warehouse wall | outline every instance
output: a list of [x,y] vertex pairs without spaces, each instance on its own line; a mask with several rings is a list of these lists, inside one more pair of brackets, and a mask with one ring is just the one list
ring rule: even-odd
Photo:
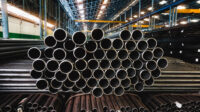
[[[9,38],[15,38],[30,39],[39,39],[40,31],[39,25],[26,21],[23,20],[15,17],[9,16],[8,20],[9,22]],[[2,25],[1,23],[0,32],[0,39],[2,36]],[[52,32],[49,28],[48,30],[48,34],[52,34]]]

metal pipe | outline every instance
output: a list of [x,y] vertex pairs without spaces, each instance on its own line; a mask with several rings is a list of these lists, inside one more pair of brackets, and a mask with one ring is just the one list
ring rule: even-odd
[[44,52],[44,56],[48,59],[54,58],[53,57],[53,51],[54,49],[49,47],[45,49]]
[[88,69],[86,69],[80,73],[82,74],[82,75],[84,79],[88,79],[92,77],[92,70]]
[[46,66],[47,70],[51,72],[54,72],[58,70],[59,66],[59,62],[55,60],[48,60]]
[[154,58],[158,59],[161,58],[164,54],[164,52],[162,48],[158,47],[156,47],[153,51]]
[[[81,97],[81,107],[80,112],[86,112],[86,96],[84,95],[79,97]],[[72,103],[72,105],[73,105],[73,104]],[[71,110],[70,109],[70,111],[71,111]]]
[[143,65],[143,62],[141,60],[137,60],[133,62],[133,67],[137,70],[138,70],[142,69]]
[[62,61],[59,65],[59,70],[64,73],[70,73],[73,69],[73,65],[70,61],[66,60]]
[[149,38],[147,39],[148,47],[149,49],[153,49],[156,48],[157,44],[157,40],[153,38]]
[[162,69],[165,69],[168,65],[167,59],[165,58],[161,58],[157,60],[158,67]]
[[131,51],[129,54],[129,58],[134,61],[138,60],[140,57],[140,53],[137,51]]
[[38,79],[42,77],[44,75],[42,74],[44,73],[40,72],[34,70],[31,70],[30,73],[31,77],[35,79]]
[[105,95],[109,95],[112,94],[113,88],[109,85],[107,88],[103,89]]
[[8,17],[7,4],[7,0],[1,0],[1,5],[2,19],[2,23],[3,33],[3,37],[4,39],[8,39],[9,38],[9,34],[8,21]]
[[138,41],[136,47],[137,45],[137,50],[141,52],[142,52],[148,49],[148,45],[147,41],[143,40],[139,40],[141,41]]
[[46,65],[45,61],[41,59],[36,59],[38,60],[34,60],[32,65],[34,70],[40,72],[44,71],[46,67]]
[[105,73],[104,72],[102,69],[96,69],[98,70],[94,70],[93,73],[93,77],[97,79],[99,79],[103,78]]
[[144,90],[144,84],[141,82],[137,82],[134,87],[137,92],[140,92]]
[[120,79],[116,78],[114,78],[110,80],[110,86],[113,88],[115,88],[119,86],[121,82],[120,83]]
[[89,78],[87,81],[87,86],[91,88],[92,88],[96,87],[98,83],[96,79],[94,78]]
[[124,88],[130,87],[131,83],[130,77],[129,79],[128,77],[122,80],[121,81],[121,86]]
[[112,49],[111,49],[107,51],[106,54],[106,58],[110,60],[113,60],[117,58],[117,51]]
[[41,89],[46,89],[48,86],[48,81],[43,79],[41,79],[36,82],[36,86],[37,88],[43,90]]
[[92,106],[91,105],[92,109],[92,112],[97,112],[97,107],[98,109],[96,99],[94,96],[91,96],[91,100]]
[[33,60],[37,59],[41,57],[42,53],[40,49],[36,47],[33,47],[29,49],[27,53],[29,58],[32,60]]
[[54,37],[52,36],[47,36],[44,40],[44,44],[49,47],[51,47],[51,48],[56,46],[57,44],[57,43]]
[[94,59],[90,59],[88,62],[88,68],[92,70],[94,70],[98,69],[99,65],[99,62],[98,61]]
[[133,40],[137,41],[141,40],[144,36],[144,35],[142,31],[138,29],[134,30],[133,30],[131,35]]
[[48,79],[52,79],[54,77],[55,73],[56,72],[50,72],[52,71],[45,70],[43,74],[44,77]]
[[109,85],[109,80],[104,78],[100,79],[98,83],[101,88],[103,88],[103,89],[108,87]]
[[102,60],[101,60],[99,64],[101,69],[106,69],[110,68],[111,63],[110,62],[109,60],[104,59]]
[[104,33],[102,29],[93,29],[91,32],[91,36],[93,40],[98,41],[99,41],[104,37]]
[[151,72],[150,72],[146,70],[140,70],[139,77],[140,75],[140,79],[145,80],[147,80],[151,78]]
[[91,92],[92,88],[91,88],[87,85],[82,89],[83,93],[87,94]]
[[63,46],[65,50],[69,51],[73,51],[74,50],[76,46],[74,42],[72,40],[68,40],[64,42]]
[[136,42],[132,40],[128,41],[125,43],[125,48],[129,51],[134,51],[136,48]]
[[118,53],[118,58],[122,60],[124,60],[128,58],[128,51],[123,49],[121,50],[119,50]]
[[86,53],[85,49],[80,47],[76,47],[73,52],[74,57],[78,59],[82,59],[85,58],[86,54]]
[[92,93],[95,97],[101,97],[103,94],[103,90],[101,88],[97,87],[95,88],[93,88]]
[[54,32],[54,34],[53,34],[55,39],[57,39],[55,40],[59,42],[63,42],[69,37],[71,37],[65,30],[61,28],[57,28]]
[[157,68],[157,64],[156,61],[152,60],[147,62],[146,61],[145,67],[147,70],[152,71],[156,69]]
[[69,80],[70,79],[66,79],[63,84],[64,86],[68,88],[72,88],[73,87],[75,83],[74,82]]
[[118,50],[122,49],[124,45],[123,40],[117,38],[115,39],[114,39],[112,43],[112,47],[116,50]]
[[135,77],[131,78],[130,77],[131,83],[132,85],[136,85],[134,84],[138,83],[139,79],[136,75]]
[[125,68],[129,68],[132,64],[131,60],[129,59],[125,59],[127,60],[122,60],[122,67]]
[[57,71],[55,74],[55,79],[60,82],[62,82],[66,80],[67,78],[67,74],[64,73],[60,71]]
[[105,56],[105,51],[100,49],[97,50],[93,53],[95,54],[93,54],[95,59],[103,59]]
[[80,31],[76,32],[75,32],[72,37],[72,41],[77,45],[81,45],[85,44],[86,40],[86,35],[82,32],[78,32]]
[[147,80],[145,80],[145,84],[148,86],[152,86],[154,84],[154,80],[153,77],[149,77],[151,78]]
[[56,48],[58,49],[54,49],[53,54],[54,59],[61,61],[65,59],[66,59],[67,54],[65,50],[61,48]]
[[79,61],[78,59],[75,63],[75,67],[77,70],[82,71],[86,69],[88,64],[85,60],[81,59]]
[[51,80],[50,84],[53,89],[60,89],[61,88],[63,83],[59,81],[55,78]]
[[127,75],[127,73],[125,69],[119,69],[118,71],[117,69],[116,76],[116,77],[120,79],[121,80],[125,79]]
[[74,70],[68,74],[68,79],[73,82],[75,82],[79,80],[80,79],[80,75],[79,71]]
[[127,75],[129,78],[132,78],[136,76],[136,70],[134,68],[130,67],[126,69]]
[[92,53],[96,51],[98,47],[98,46],[97,42],[93,41],[87,41],[85,45],[84,44],[84,48],[85,48],[87,52]]
[[81,78],[76,82],[76,86],[81,89],[85,87],[86,85],[86,80],[82,78]]
[[106,71],[105,69],[105,76],[107,79],[111,79],[115,77],[115,70],[111,69],[107,69]]
[[110,49],[112,47],[112,43],[111,40],[107,38],[103,38],[100,42],[99,44],[101,49],[106,50]]
[[121,67],[121,62],[118,58],[116,59],[111,61],[111,67],[115,69],[116,69]]
[[156,70],[151,71],[152,76],[155,78],[156,78],[160,77],[161,73],[161,70],[158,68],[154,69]]
[[120,87],[116,87],[114,90],[114,94],[117,96],[120,96],[124,94],[124,90],[125,91],[123,87],[119,86]]
[[141,56],[142,58],[142,60],[147,61],[149,61],[153,59],[153,55],[152,51],[148,50],[147,50],[143,52]]

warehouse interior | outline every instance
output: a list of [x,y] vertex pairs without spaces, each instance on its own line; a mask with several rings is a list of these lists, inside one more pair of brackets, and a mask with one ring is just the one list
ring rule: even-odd
[[0,112],[200,112],[200,44],[200,0],[0,0],[0,7],[1,11],[0,18],[0,101]]

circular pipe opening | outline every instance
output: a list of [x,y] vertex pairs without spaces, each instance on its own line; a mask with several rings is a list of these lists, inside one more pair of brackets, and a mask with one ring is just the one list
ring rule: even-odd
[[146,64],[146,68],[151,71],[155,70],[157,67],[157,63],[154,61],[148,61]]
[[64,60],[66,58],[66,54],[67,55],[65,50],[61,48],[56,48],[58,49],[55,49],[53,53],[53,57],[57,60]]
[[142,80],[146,80],[150,79],[151,75],[151,73],[150,72],[146,70],[142,70],[140,73],[140,76]]
[[132,63],[131,62],[129,59],[125,59],[127,60],[123,60],[122,63],[122,67],[126,68],[130,67]]
[[37,88],[42,90],[47,88],[48,86],[48,82],[45,80],[39,80],[36,82],[36,86]]
[[86,86],[82,89],[83,92],[87,94],[88,93],[90,93],[92,89],[90,87]]
[[113,88],[110,86],[109,86],[103,90],[104,92],[104,94],[108,95],[112,94]]
[[82,32],[75,32],[72,37],[74,43],[78,45],[83,45],[86,41],[86,37],[84,33]]
[[144,87],[144,84],[141,82],[137,82],[139,83],[135,84],[135,89],[138,93],[139,92],[143,91]]
[[78,70],[82,71],[86,69],[87,67],[87,62],[86,61],[81,59],[82,60],[77,60],[75,63],[75,68]]
[[64,81],[64,86],[68,88],[72,88],[74,86],[74,82],[71,81],[67,79],[67,80]]
[[114,88],[118,87],[120,84],[120,83],[119,79],[115,78],[114,78],[110,80],[110,86]]
[[100,88],[94,88],[92,92],[92,94],[96,97],[101,97],[103,94],[103,90]]
[[132,78],[136,76],[136,70],[133,68],[129,68],[125,71],[127,71],[127,74],[129,78]]
[[153,59],[153,53],[150,51],[148,50],[142,53],[142,59],[145,61],[149,61]]
[[33,60],[37,59],[41,57],[41,50],[40,49],[36,47],[33,47],[29,49],[27,55],[28,53],[28,57]]
[[91,53],[96,51],[98,46],[96,42],[94,41],[87,41],[87,44],[86,42],[85,47],[86,51],[91,52]]
[[105,50],[110,49],[112,45],[112,43],[110,39],[106,38],[105,38],[101,40],[100,43],[100,47]]
[[118,51],[118,58],[122,60],[129,58],[128,57],[128,51],[126,50],[122,50]]
[[117,73],[117,78],[121,79],[125,79],[127,75],[127,72],[124,70],[118,70]]
[[62,61],[59,66],[60,71],[64,73],[68,73],[72,71],[73,70],[73,66],[71,62],[66,60],[64,61]]
[[55,73],[55,76],[56,80],[61,81],[61,82],[65,80],[66,80],[67,76],[68,75],[63,73],[59,71]]
[[59,80],[53,79],[52,78],[51,83],[52,88],[57,89],[61,88],[62,86],[62,82],[57,81]]
[[80,78],[76,83],[76,86],[79,88],[84,88],[86,85],[86,81],[84,79]]
[[124,93],[124,88],[120,87],[116,87],[118,88],[115,88],[114,93],[116,96],[122,96]]
[[115,71],[113,69],[109,69],[105,71],[105,77],[109,79],[111,79],[115,77]]
[[74,82],[78,80],[79,80],[80,76],[80,73],[77,71],[73,71],[69,73],[68,76],[69,80]]
[[138,77],[132,77],[134,78],[130,78],[132,86],[133,85],[135,85],[138,81],[139,80]]
[[57,43],[54,37],[52,36],[47,36],[44,40],[44,44],[49,47],[55,47]]
[[110,66],[110,61],[103,59],[105,60],[101,60],[100,65],[101,68],[104,69],[108,69]]
[[108,80],[104,78],[105,79],[101,79],[99,82],[99,86],[103,88],[105,88],[109,86],[109,81]]
[[97,80],[94,78],[90,78],[89,80],[88,78],[87,84],[89,87],[94,88],[96,85],[97,87]]
[[89,69],[84,69],[86,70],[82,71],[82,74],[83,78],[87,79],[92,77],[92,71]]
[[74,42],[72,40],[68,40],[63,44],[65,45],[63,45],[65,50],[69,51],[73,51],[75,48],[76,47]]
[[158,60],[157,61],[158,67],[160,67],[162,69],[166,68],[168,65],[167,59],[163,58],[162,58]]
[[45,70],[44,73],[45,78],[50,79],[52,79],[54,77],[55,73],[56,72],[50,72],[52,71]]
[[92,35],[92,39],[98,41],[102,39],[104,35],[104,34],[103,30],[99,29],[93,29],[92,32],[91,37]]
[[148,43],[147,42],[142,40],[143,41],[139,41],[137,44],[137,49],[140,51],[145,51],[148,47]]
[[99,69],[95,70],[93,73],[93,77],[97,78],[95,79],[99,79],[103,78],[104,74],[103,70]]
[[105,56],[105,52],[103,50],[99,49],[94,52],[94,57],[97,59],[103,59]]
[[116,60],[111,61],[111,67],[114,68],[120,68],[121,64],[121,61],[118,59],[114,59]]
[[44,51],[44,53],[45,57],[49,59],[52,58],[53,58],[53,48],[46,48]]
[[161,70],[158,68],[154,70],[151,72],[151,73],[154,78],[158,78],[161,74]]
[[117,52],[116,51],[111,49],[112,50],[108,50],[106,53],[106,55],[107,59],[112,60],[116,59],[117,57]]
[[72,91],[76,92],[76,93],[80,91],[80,90],[76,85],[72,87]]
[[126,30],[124,30],[120,32],[120,38],[123,40],[129,40],[131,36],[131,35],[130,31]]
[[117,50],[122,49],[124,44],[122,40],[120,39],[114,39],[113,41],[113,45],[112,43],[113,48]]
[[134,30],[132,33],[132,39],[136,40],[137,41],[143,38],[143,34],[142,31],[138,30]]
[[150,49],[154,49],[157,45],[157,43],[156,39],[152,38],[150,38],[147,40],[148,46]]
[[162,48],[157,47],[157,48],[154,49],[153,53],[154,57],[158,59],[159,58],[161,58],[164,54],[164,52]]
[[140,53],[137,51],[131,51],[129,55],[129,58],[134,61],[139,59],[140,57]]
[[133,41],[128,41],[127,43],[126,41],[125,47],[128,51],[132,51],[136,49],[136,43]]
[[31,70],[30,74],[32,78],[37,79],[41,78],[43,74],[42,72],[38,72],[34,70]]
[[51,60],[47,61],[47,69],[52,72],[56,71],[59,67],[59,62],[55,60]]
[[77,47],[74,51],[73,54],[75,55],[73,56],[79,59],[81,59],[85,57],[86,55],[86,50],[85,52],[84,48]]
[[139,60],[135,61],[134,60],[133,67],[137,70],[138,70],[142,68],[143,66],[143,62]]
[[154,80],[151,76],[151,78],[145,81],[145,84],[148,86],[152,86],[154,84]]
[[128,78],[125,79],[121,81],[121,85],[125,88],[129,87],[131,83],[130,79]]
[[42,71],[46,68],[46,64],[44,60],[39,59],[34,61],[33,62],[33,66],[34,70],[38,71]]
[[58,28],[58,29],[54,31],[54,36],[57,41],[62,42],[66,40],[67,39],[67,35],[64,29]]
[[94,70],[98,68],[99,66],[99,65],[98,61],[94,59],[90,59],[88,62],[88,68]]

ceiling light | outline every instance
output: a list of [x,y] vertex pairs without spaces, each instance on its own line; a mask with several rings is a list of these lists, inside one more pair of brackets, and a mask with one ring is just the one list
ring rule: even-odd
[[151,7],[149,7],[148,10],[151,11],[154,9]]
[[125,20],[125,22],[128,22],[128,20]]
[[102,10],[106,8],[105,4],[104,6],[103,4],[100,9]]
[[84,6],[83,4],[79,4],[78,7],[79,10],[81,10],[85,7]]
[[104,11],[99,11],[100,14],[104,13],[102,12]]
[[186,9],[186,6],[184,5],[180,5],[176,8],[179,9]]
[[187,24],[187,21],[182,21],[179,23],[183,25]]
[[83,18],[86,16],[84,15],[79,16],[82,18]]
[[200,4],[200,0],[199,0],[195,3]]
[[158,19],[159,19],[159,16],[158,15],[154,15],[153,18]]
[[142,15],[146,13],[144,12],[143,10],[141,13]]
[[199,19],[194,19],[190,20],[192,23],[200,22],[199,21]]
[[165,27],[169,27],[169,25],[165,25]]
[[143,21],[138,21],[143,24],[145,22]]
[[103,3],[103,4],[107,4],[109,0],[104,0]]
[[167,1],[165,0],[163,0],[158,3],[161,5],[163,5],[167,3]]
[[79,13],[82,14],[84,13],[84,10],[80,10]]
[[139,16],[135,15],[132,17],[136,18]]
[[78,4],[79,3],[82,3],[84,1],[82,0],[76,0]]
[[133,20],[132,16],[130,19],[129,17],[129,20]]
[[144,21],[149,21],[149,18],[145,18]]

